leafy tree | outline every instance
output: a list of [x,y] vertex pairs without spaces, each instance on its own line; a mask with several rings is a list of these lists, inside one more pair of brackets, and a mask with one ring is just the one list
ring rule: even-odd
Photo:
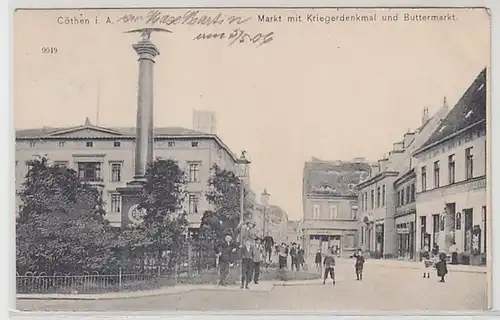
[[[205,241],[220,241],[224,238],[225,234],[229,234],[236,240],[239,233],[240,216],[241,180],[231,171],[222,169],[215,164],[212,169],[212,174],[208,182],[208,190],[205,195],[207,200],[214,210],[204,212],[201,223],[201,235]],[[252,214],[252,205],[248,190],[245,190],[244,201],[244,220],[248,219]]]
[[33,272],[50,274],[59,273],[77,273],[95,271],[104,271],[116,265],[116,258],[113,253],[119,243],[115,242],[116,238],[110,227],[105,224],[102,196],[97,189],[79,180],[74,170],[50,165],[47,158],[41,157],[30,162],[30,169],[26,176],[19,193],[22,205],[16,226],[16,240],[17,268],[20,273]]
[[147,170],[145,175],[146,181],[141,196],[139,208],[145,210],[141,221],[124,232],[123,236],[128,243],[128,247],[131,254],[136,257],[152,256],[160,264],[166,252],[170,252],[169,266],[173,265],[183,247],[185,238],[185,232],[188,226],[187,215],[182,209],[185,196],[186,177],[184,172],[178,165],[176,161],[170,159],[166,160],[157,159]]

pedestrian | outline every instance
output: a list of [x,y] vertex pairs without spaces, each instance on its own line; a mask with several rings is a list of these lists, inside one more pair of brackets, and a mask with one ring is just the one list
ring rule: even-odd
[[230,234],[226,235],[224,241],[220,245],[217,251],[218,251],[219,269],[220,275],[219,285],[223,286],[227,286],[227,279],[229,271],[229,266],[233,261],[234,257],[234,253],[236,250]]
[[423,249],[421,254],[422,258],[422,262],[423,278],[430,278],[430,270],[433,266],[434,262],[431,259],[430,254],[428,248],[428,246],[424,246],[424,249]]
[[453,265],[457,265],[458,263],[458,246],[457,246],[455,241],[453,241],[451,246],[449,250],[451,254],[451,264]]
[[253,248],[253,280],[255,284],[259,284],[260,271],[261,263],[263,260],[264,251],[263,253],[264,248],[262,247],[260,239],[257,238],[255,241],[255,245]]
[[241,278],[241,288],[249,289],[249,283],[251,282],[253,273],[253,249],[250,240],[246,240],[244,244],[242,245],[241,250],[242,271]]
[[271,263],[272,261],[272,249],[274,245],[274,241],[273,237],[269,236],[265,236],[267,237],[264,237],[263,242],[265,249],[266,256],[265,257],[265,262],[267,263]]
[[317,271],[320,276],[322,275],[322,258],[321,249],[318,249],[315,258],[315,263]]
[[445,281],[444,279],[447,273],[448,273],[447,266],[447,256],[444,252],[439,255],[439,260],[435,265],[437,273],[437,276],[441,278],[439,281],[440,282],[444,283]]
[[324,274],[323,283],[324,285],[329,275],[333,282],[334,287],[335,285],[335,273],[334,269],[335,265],[335,253],[333,248],[329,248],[326,255],[324,259],[324,268],[325,266]]
[[289,254],[291,258],[291,268],[292,272],[293,270],[298,271],[299,266],[298,259],[298,254],[297,250],[296,243],[292,243],[292,247],[290,249]]
[[356,277],[357,275],[357,280],[362,280],[363,276],[363,268],[365,261],[364,257],[361,250],[358,250],[357,253],[354,254],[354,258],[356,259],[355,267]]
[[303,248],[302,249],[300,245],[298,247],[298,259],[299,265],[302,270],[307,270],[307,265],[305,259],[305,252]]
[[278,256],[279,262],[279,269],[286,269],[287,263],[287,259],[286,248],[284,243],[283,242],[279,248]]

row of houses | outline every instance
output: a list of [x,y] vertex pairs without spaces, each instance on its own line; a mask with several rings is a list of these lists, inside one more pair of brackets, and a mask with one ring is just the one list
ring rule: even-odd
[[[450,108],[445,98],[442,105],[434,115],[430,115],[428,109],[424,109],[421,124],[415,131],[406,133],[383,158],[374,163],[355,161],[343,165],[345,170],[330,174],[335,168],[335,164],[321,161],[322,169],[311,174],[311,163],[306,163],[304,174],[304,213],[302,225],[304,236],[303,243],[312,251],[318,246],[338,246],[343,254],[349,254],[357,247],[377,258],[394,258],[418,260],[423,249],[438,246],[441,251],[448,252],[452,244],[456,244],[459,253],[470,257],[472,264],[484,263],[487,250],[487,152],[486,128],[487,74],[484,68],[454,106]],[[345,192],[337,181],[346,181],[346,176],[351,185]],[[323,191],[322,196],[311,187],[311,177],[315,175],[319,176],[316,180],[316,191]],[[324,230],[316,233],[314,224],[323,226]],[[334,207],[342,203],[339,211]],[[354,195],[349,197],[351,188]],[[361,165],[365,173],[361,174]]]

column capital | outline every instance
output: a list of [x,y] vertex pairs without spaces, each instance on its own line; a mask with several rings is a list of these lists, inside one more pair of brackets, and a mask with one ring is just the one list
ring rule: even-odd
[[144,59],[152,60],[153,61],[156,56],[160,54],[159,50],[157,48],[151,41],[147,40],[145,41],[141,41],[131,46],[133,47],[133,48],[139,56],[139,60]]

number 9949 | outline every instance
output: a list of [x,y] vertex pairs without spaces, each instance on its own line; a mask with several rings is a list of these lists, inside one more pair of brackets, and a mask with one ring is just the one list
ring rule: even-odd
[[57,47],[42,47],[41,49],[41,53],[44,54],[57,54],[58,50]]

